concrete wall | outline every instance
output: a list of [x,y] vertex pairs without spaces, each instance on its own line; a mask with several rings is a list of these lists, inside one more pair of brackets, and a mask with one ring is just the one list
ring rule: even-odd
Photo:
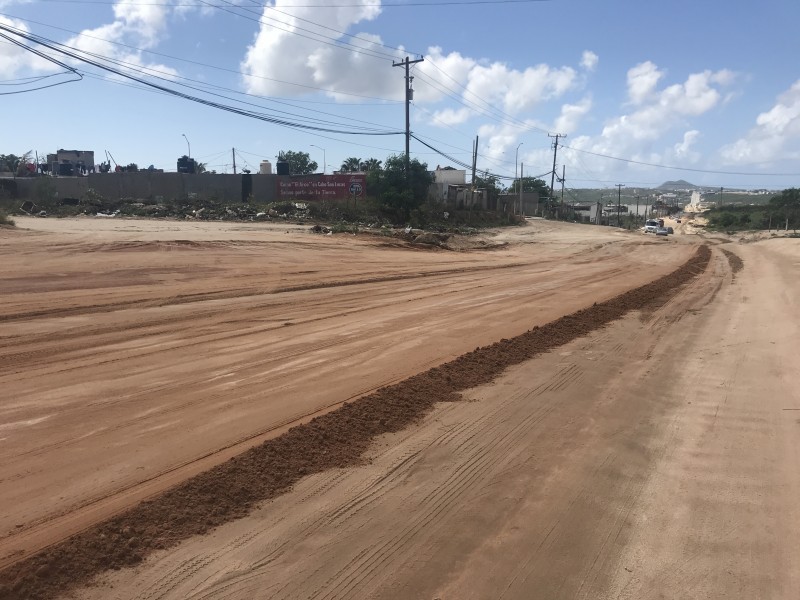
[[[192,175],[188,174],[141,171],[134,173],[93,173],[83,177],[55,177],[17,178],[18,197],[22,199],[41,200],[44,193],[56,199],[69,198],[83,198],[90,188],[103,197],[111,200],[128,199],[159,201],[179,200],[190,197],[203,200],[216,200],[227,203],[242,202],[243,175],[210,174]],[[277,176],[251,174],[253,198],[258,202],[271,202],[276,200]]]
[[88,182],[89,177],[66,177],[62,178],[48,177],[37,177],[33,178],[16,178],[17,198],[31,200],[35,202],[53,199],[74,198],[80,199],[84,197],[89,187]]
[[[514,213],[518,213],[520,201],[519,194],[502,194],[498,196],[497,209],[499,212]],[[522,197],[524,210],[523,211],[525,216],[534,216],[538,213],[539,207],[539,196],[538,192],[523,192]]]
[[440,184],[465,185],[466,183],[466,170],[444,169],[438,169],[433,171],[435,182]]
[[111,199],[134,198],[132,199],[165,200],[192,198],[207,200],[215,199],[222,202],[240,202],[242,198],[242,175],[208,174],[195,175],[191,174],[141,171],[134,173],[127,172],[117,173],[97,173],[88,175],[88,186],[101,196]]

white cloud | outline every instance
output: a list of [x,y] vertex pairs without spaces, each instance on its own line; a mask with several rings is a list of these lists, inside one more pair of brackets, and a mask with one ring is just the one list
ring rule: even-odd
[[582,58],[580,64],[585,70],[590,71],[594,71],[599,61],[599,57],[593,52],[589,50],[585,50],[582,55]]
[[736,164],[756,163],[785,158],[798,158],[800,153],[800,85],[800,79],[787,90],[779,95],[775,105],[769,110],[758,115],[755,126],[743,137],[722,149],[721,154],[725,162]]
[[[18,77],[20,78],[42,73],[53,72],[61,68],[41,58],[27,50],[4,40],[0,40],[0,77],[7,79]],[[28,33],[30,29],[22,22],[0,15],[0,24]],[[31,45],[26,40],[18,39],[22,44]]]
[[135,38],[138,46],[147,49],[156,45],[165,31],[168,12],[168,8],[162,5],[142,4],[133,4],[131,0],[121,0],[113,6],[113,11],[116,18],[114,24],[119,26],[119,32],[123,35]]
[[542,64],[527,68],[523,71],[512,70],[502,63],[493,63],[487,66],[477,64],[469,73],[466,88],[473,94],[511,114],[517,114],[530,109],[541,102],[561,96],[575,85],[576,71],[570,67],[555,68]]
[[630,100],[633,104],[640,104],[651,97],[654,92],[659,81],[664,75],[653,62],[648,61],[639,64],[629,70],[627,76],[628,93]]
[[592,101],[590,97],[586,97],[576,104],[564,104],[561,109],[561,113],[556,120],[552,129],[559,133],[569,134],[575,131],[580,121],[592,108]]
[[696,130],[691,130],[684,133],[683,141],[674,145],[674,150],[676,157],[685,157],[689,155],[691,147],[695,143],[701,133]]
[[[515,171],[514,165],[515,159],[524,164],[525,175],[537,175],[551,168],[552,152],[549,148],[533,147],[524,144],[519,147],[519,154],[517,150],[521,126],[510,124],[484,124],[477,129],[480,140],[481,154],[495,161],[504,163],[505,167],[494,169],[510,175]],[[530,127],[537,125],[531,120],[526,120],[524,125]]]
[[[403,97],[402,82],[397,81],[398,72],[385,62],[373,59],[375,53],[386,54],[390,53],[380,46],[381,40],[376,35],[358,34],[357,39],[334,34],[328,29],[307,23],[303,19],[324,23],[332,29],[343,31],[363,21],[375,19],[380,13],[380,0],[369,0],[358,6],[321,8],[304,7],[292,8],[283,0],[276,0],[273,6],[264,7],[261,26],[247,52],[241,66],[242,71],[251,76],[244,79],[244,85],[248,92],[265,95],[296,95],[309,91],[307,86],[333,89],[353,94]],[[329,43],[314,39],[315,35],[328,37],[336,36],[352,50],[354,45],[360,53],[338,49]],[[344,100],[345,94],[331,94]],[[295,82],[300,85],[288,85],[285,81]]]
[[74,36],[64,43],[84,52],[91,53],[154,71],[156,75],[170,77],[177,75],[177,70],[159,63],[152,63],[145,60],[141,52],[112,43],[122,43],[145,49],[154,48],[166,35],[170,8],[163,5],[132,4],[132,0],[123,0],[112,6],[115,17],[113,22],[90,29],[83,30],[80,35]]
[[[130,0],[123,0],[113,6],[115,21],[91,29],[87,29],[63,42],[67,46],[86,52],[158,71],[160,75],[171,77],[178,73],[173,68],[157,63],[148,63],[141,52],[117,45],[111,42],[123,43],[146,49],[156,46],[166,34],[169,9],[164,6],[132,4]],[[0,49],[0,74],[7,76],[15,74],[27,76],[56,71],[61,68],[27,51],[8,44],[1,44]],[[81,67],[80,63],[55,52],[49,52],[53,57],[66,63]],[[29,29],[23,24],[0,16],[0,21],[25,31]]]
[[[680,164],[695,163],[701,158],[693,149],[700,135],[698,130],[690,129],[683,132],[682,141],[671,145],[662,145],[664,136],[676,128],[683,126],[719,105],[723,99],[718,87],[735,80],[731,71],[706,71],[690,74],[683,83],[673,84],[659,90],[658,84],[666,74],[650,61],[634,66],[628,73],[627,90],[634,110],[609,119],[598,136],[579,136],[568,143],[571,147],[599,154],[627,158],[644,162]],[[581,153],[581,158],[597,172],[609,172],[620,165],[615,162]]]
[[[283,13],[276,15],[268,7],[264,9],[264,22],[248,49],[241,65],[245,75],[244,86],[248,92],[265,95],[302,95],[314,88],[326,89],[331,97],[343,102],[358,100],[347,94],[404,100],[402,68],[392,68],[387,60],[376,60],[374,54],[397,61],[408,54],[401,48],[394,50],[383,47],[380,36],[362,32],[350,34],[356,38],[333,34],[330,30],[353,31],[354,25],[374,19],[380,14],[380,3],[376,0],[357,6],[350,5],[321,8],[292,8],[290,17],[283,0],[277,0],[276,5]],[[519,71],[499,62],[489,63],[454,52],[446,54],[437,45],[429,48],[424,61],[415,65],[412,72],[415,103],[432,103],[455,96],[472,111],[465,111],[461,107],[441,110],[436,117],[451,123],[461,123],[472,114],[499,110],[513,114],[527,110],[543,101],[559,97],[576,85],[576,70],[567,66],[556,68],[541,64]],[[330,44],[313,38],[315,34],[337,37],[341,44],[353,44],[370,56],[335,48]],[[327,23],[332,29],[322,29],[300,19]]]
[[473,113],[469,108],[464,107],[456,110],[448,108],[438,111],[433,114],[433,118],[432,125],[450,126],[460,124],[466,121]]

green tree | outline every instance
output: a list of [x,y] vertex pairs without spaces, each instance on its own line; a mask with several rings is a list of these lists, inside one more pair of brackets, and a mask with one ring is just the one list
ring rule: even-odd
[[500,194],[504,192],[504,187],[500,184],[498,178],[495,176],[487,173],[482,177],[477,175],[475,179],[475,186],[478,188],[484,188],[487,192],[487,198],[489,202],[489,206],[495,206]]
[[311,161],[309,153],[299,151],[297,152],[289,150],[290,151],[280,151],[278,155],[278,160],[288,162],[290,169],[290,173],[294,175],[304,175],[316,172],[318,165],[315,161]]
[[16,173],[21,160],[21,158],[13,154],[0,154],[0,170],[7,171],[12,173]]
[[340,168],[340,172],[357,172],[361,171],[361,159],[356,157],[348,157],[342,164]]
[[[543,200],[550,195],[549,185],[544,181],[540,179],[531,177],[522,177],[522,189],[523,193],[538,192],[540,199]],[[519,194],[519,180],[514,180],[512,184],[508,189],[507,193],[512,194]]]
[[427,200],[430,185],[435,181],[433,175],[428,171],[427,164],[421,163],[415,158],[410,161],[408,174],[406,170],[405,156],[400,155],[392,155],[385,160],[383,170],[370,171],[367,175],[367,186],[370,193],[375,195],[386,207],[395,210],[398,215],[408,220],[412,211],[422,205]]
[[729,227],[735,223],[737,219],[734,215],[728,212],[724,212],[715,219],[716,223],[715,224],[721,227]]
[[793,229],[797,229],[800,224],[800,188],[790,188],[782,191],[780,195],[771,198],[769,203],[772,213],[778,218],[783,220],[785,225],[791,226]]
[[195,173],[198,174],[202,174],[208,172],[207,167],[207,163],[196,163],[195,166]]
[[375,158],[370,158],[361,163],[363,170],[367,172],[381,170],[382,161]]

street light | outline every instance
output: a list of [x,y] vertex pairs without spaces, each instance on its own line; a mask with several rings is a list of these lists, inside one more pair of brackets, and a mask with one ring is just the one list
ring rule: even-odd
[[323,175],[325,175],[326,171],[326,150],[323,148],[313,144],[310,144],[310,146],[315,147],[323,151]]
[[[515,179],[517,179],[517,168],[519,164],[518,157],[518,151],[520,146],[524,144],[521,141],[516,148],[515,159]],[[518,182],[519,187],[520,203],[520,212],[522,208],[522,187],[521,176]]]
[[189,141],[186,135],[184,134],[181,135],[186,139],[188,150],[188,158],[191,158],[191,150]]

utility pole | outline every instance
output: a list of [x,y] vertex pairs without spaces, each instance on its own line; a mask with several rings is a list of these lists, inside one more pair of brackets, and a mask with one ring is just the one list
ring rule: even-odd
[[523,187],[522,183],[523,179],[523,165],[524,164],[520,163],[520,184],[519,188],[520,215],[524,218],[523,197]]
[[233,173],[235,176],[236,172],[236,167],[235,152],[235,148],[232,148],[233,169]]
[[636,217],[637,223],[638,225],[639,211],[639,204],[640,196],[638,193],[636,196],[637,203],[636,206],[637,206],[636,213]]
[[559,138],[566,137],[566,134],[556,134],[554,135],[548,134],[548,137],[556,138],[553,145],[554,151],[553,167],[552,168],[551,177],[550,196],[552,200],[554,193],[553,191],[554,187],[556,162],[558,143]]
[[472,171],[472,177],[471,181],[473,190],[475,189],[476,173],[477,156],[478,150],[479,136],[476,137],[474,144],[473,152]]
[[406,167],[406,172],[409,173],[410,169],[410,103],[413,98],[413,90],[411,86],[413,79],[410,75],[410,65],[424,61],[424,56],[416,60],[411,60],[406,56],[404,60],[396,63],[394,61],[392,67],[405,66],[405,132],[406,140],[405,145]]
[[561,184],[561,208],[563,211],[564,198],[565,176],[565,165],[562,165],[562,176],[560,180]]
[[618,227],[621,227],[621,187],[625,187],[625,185],[623,184],[615,184],[618,188],[618,205],[617,216],[618,214],[617,223]]

